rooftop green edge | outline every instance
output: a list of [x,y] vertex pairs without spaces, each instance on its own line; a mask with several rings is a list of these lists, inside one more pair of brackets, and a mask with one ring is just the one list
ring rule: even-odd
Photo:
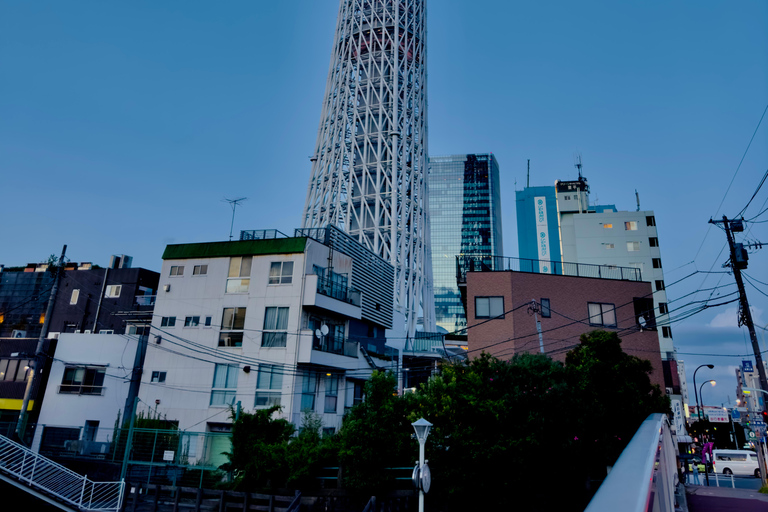
[[307,237],[296,237],[294,238],[216,242],[167,245],[162,257],[164,260],[175,259],[209,258],[256,255],[264,255],[294,253],[302,253],[305,249]]

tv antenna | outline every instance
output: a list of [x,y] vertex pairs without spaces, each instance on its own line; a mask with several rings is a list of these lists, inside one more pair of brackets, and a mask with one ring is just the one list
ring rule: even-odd
[[582,163],[581,154],[577,153],[574,155],[576,161],[575,166],[578,170],[579,180],[583,179],[582,178]]
[[232,241],[233,232],[233,228],[235,216],[236,208],[239,204],[247,200],[247,197],[240,197],[242,198],[232,199],[224,198],[223,201],[229,203],[232,209],[232,219],[230,228],[229,241]]

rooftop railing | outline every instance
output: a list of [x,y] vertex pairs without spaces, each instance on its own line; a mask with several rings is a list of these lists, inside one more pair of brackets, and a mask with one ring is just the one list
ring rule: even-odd
[[240,240],[260,240],[282,238],[287,238],[289,236],[275,229],[268,229],[266,230],[241,230],[240,235]]
[[329,335],[327,335],[320,338],[315,337],[313,343],[313,349],[319,351],[352,357],[357,357],[358,353],[357,352],[358,342],[336,337]]
[[528,273],[554,274],[558,275],[632,281],[641,281],[642,277],[640,269],[632,267],[622,267],[610,265],[601,265],[543,260],[526,259],[496,256],[474,255],[458,255],[456,259],[457,282],[466,284],[466,273],[470,271],[512,271]]

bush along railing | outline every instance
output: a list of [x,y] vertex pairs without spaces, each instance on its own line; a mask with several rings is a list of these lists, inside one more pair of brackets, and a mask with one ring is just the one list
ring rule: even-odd
[[63,503],[75,506],[83,511],[119,511],[122,502],[124,487],[123,482],[95,482],[35,453],[23,446],[0,435],[0,472],[32,487],[40,489]]

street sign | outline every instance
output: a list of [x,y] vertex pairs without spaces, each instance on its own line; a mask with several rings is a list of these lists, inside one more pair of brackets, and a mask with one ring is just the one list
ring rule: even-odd
[[752,424],[754,427],[759,428],[766,428],[766,423],[762,421],[753,421]]
[[727,411],[720,408],[714,408],[712,409],[705,409],[705,413],[709,421],[712,422],[729,423]]
[[749,431],[748,436],[751,439],[755,439],[756,437],[755,433],[754,432],[750,432]]
[[743,360],[742,363],[743,371],[746,372],[750,372],[750,373],[754,371],[753,368],[752,361],[750,360]]
[[738,411],[739,410],[735,408],[731,410],[731,415],[734,420],[736,420],[740,419],[740,412]]

